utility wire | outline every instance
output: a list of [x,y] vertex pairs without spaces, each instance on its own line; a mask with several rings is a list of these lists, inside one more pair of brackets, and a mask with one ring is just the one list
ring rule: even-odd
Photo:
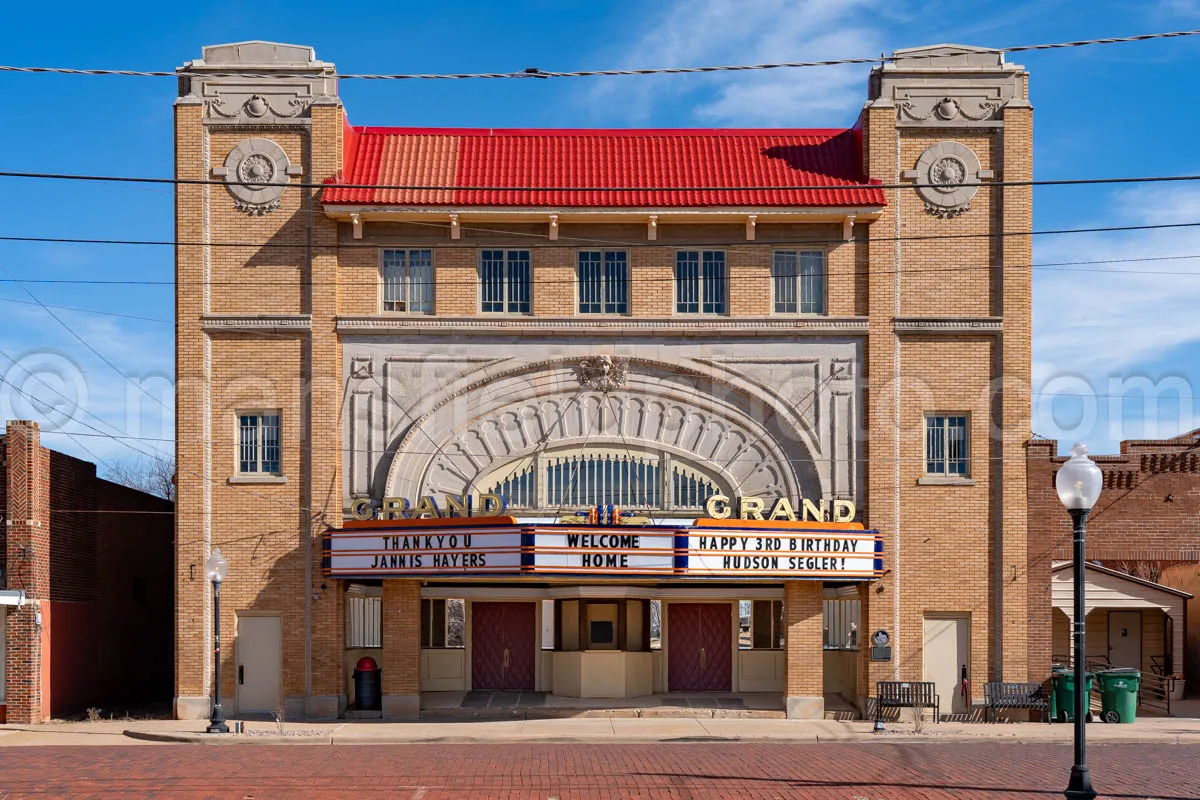
[[0,302],[5,302],[65,310],[80,313],[99,315],[143,321],[174,325],[176,321],[157,318],[153,318],[95,309],[36,302],[7,297],[0,297]]
[[[144,437],[128,435],[113,435],[102,433],[71,432],[54,430],[43,430],[42,434],[120,439],[140,441],[173,443],[177,440],[164,437]],[[1092,454],[1092,458],[1122,458],[1144,454],[1168,455],[1200,452],[1200,444],[1191,445],[1180,443],[1184,450],[1173,449],[1167,450],[1139,451],[1134,454]],[[399,454],[421,456],[445,455],[443,451],[433,451],[387,448],[377,452],[381,456],[394,456]],[[194,439],[189,441],[202,444],[209,444],[215,447],[236,446],[241,443],[235,438],[216,438],[207,440]],[[313,452],[338,452],[342,453],[361,452],[361,448],[357,449],[351,446],[324,446],[312,445]],[[833,457],[782,458],[789,463],[810,463],[839,460]],[[897,459],[893,457],[876,456],[849,459],[858,462],[896,463]],[[1022,461],[1026,459],[995,456],[990,456],[972,461],[1009,462]],[[763,459],[756,457],[724,459],[721,464],[742,462],[757,463]],[[925,461],[922,455],[898,459],[903,463]],[[1045,393],[1049,396],[1073,397],[1082,395]],[[514,472],[505,474],[505,478],[516,476]],[[1120,395],[1096,395],[1100,396],[1124,397]],[[579,446],[570,446],[571,451],[577,450]]]
[[[998,231],[977,233],[882,237],[867,240],[821,239],[766,241],[726,240],[702,242],[631,242],[560,236],[557,241],[577,241],[589,244],[591,249],[610,248],[637,248],[659,246],[682,250],[730,246],[767,246],[779,249],[792,247],[799,248],[820,245],[867,244],[873,242],[918,241],[1018,237],[1193,228],[1200,227],[1200,221],[1195,222],[1022,231]],[[989,264],[937,267],[918,267],[887,270],[873,268],[849,270],[841,274],[870,275],[936,273],[999,269],[1039,269],[1051,271],[1174,275],[1189,276],[1199,273],[1172,271],[1098,269],[1070,269],[1076,265],[1180,260],[1200,257],[1189,255],[1031,264]],[[234,281],[202,281],[0,278],[0,283],[99,285],[219,286],[224,285],[249,286],[332,286],[378,285],[378,279],[367,281],[326,281],[241,279]],[[0,236],[0,241],[182,247],[239,247],[300,249],[303,245],[239,242],[178,242],[167,240],[122,240]],[[439,242],[433,243],[408,244],[370,243],[341,243],[336,248],[363,247],[373,249],[444,249],[455,248],[478,249],[487,245],[476,243]],[[531,285],[574,284],[575,278],[554,279],[531,278]],[[630,283],[675,281],[674,275],[662,277],[630,277]],[[476,285],[477,278],[466,281],[438,281],[437,286]],[[511,234],[547,240],[548,234],[518,233]],[[512,232],[482,228],[468,228],[475,231],[508,234]],[[753,279],[757,276],[729,277],[728,280]],[[282,264],[284,268],[299,269],[300,265]],[[410,222],[416,225],[431,225],[435,223]]]
[[[286,184],[271,184],[203,178],[177,178],[0,170],[0,178],[148,184],[238,186],[256,189],[267,187],[285,189],[337,189],[439,192],[627,193],[672,194],[692,192],[718,192],[842,191],[893,190],[928,188],[945,189],[946,185],[913,181],[899,183],[795,184],[696,186],[535,186],[404,184],[379,184],[290,182]],[[1200,181],[1200,174],[1114,177],[980,181],[955,184],[955,188],[991,188],[1187,182]],[[776,203],[766,205],[784,207]],[[417,203],[423,207],[431,204]]]
[[[381,80],[530,79],[624,76],[750,71],[863,64],[898,63],[907,59],[922,60],[928,56],[897,56],[892,55],[809,61],[688,67],[566,71],[546,71],[533,67],[511,72],[457,73],[401,73],[397,74],[331,73],[327,76],[342,79]],[[274,78],[279,76],[243,71],[216,71],[179,69],[170,71],[95,69],[0,65],[0,72],[97,76],[144,77],[176,77],[184,76],[207,77]],[[1007,47],[993,50],[1008,53],[1053,50],[1194,36],[1200,33],[1200,29],[1125,36]]]
[[[127,384],[131,384],[165,410],[173,413],[174,409],[168,407],[155,395],[149,391],[139,382],[135,381],[102,353],[93,346],[56,313],[44,303],[20,281],[16,281],[17,285],[52,318],[86,348],[121,377]],[[5,268],[0,265],[0,271],[9,274]]]

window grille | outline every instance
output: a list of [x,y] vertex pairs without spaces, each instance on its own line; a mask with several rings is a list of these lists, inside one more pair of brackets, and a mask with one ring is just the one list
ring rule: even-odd
[[433,279],[431,250],[383,250],[383,310],[395,312],[413,312],[428,313],[432,312]]
[[926,418],[926,474],[931,475],[956,476],[968,476],[968,453],[967,416],[929,415]]
[[773,256],[772,272],[774,292],[774,312],[780,314],[825,314],[825,286],[826,278],[825,255],[823,251],[776,251]]
[[347,590],[345,619],[346,625],[345,640],[347,648],[376,648],[382,646],[382,588],[353,585]]
[[549,505],[554,507],[573,506],[587,507],[610,504],[629,507],[658,507],[661,501],[660,465],[653,459],[605,454],[583,454],[550,459],[546,467],[547,498]]
[[488,491],[506,498],[509,506],[521,508],[531,508],[537,506],[535,479],[535,468],[532,463],[514,472],[498,482]]
[[708,498],[720,491],[715,483],[691,469],[673,464],[672,475],[673,499],[674,509],[698,509],[703,508]]
[[676,263],[676,309],[678,313],[725,314],[727,306],[727,283],[725,253],[721,251],[678,251]]
[[240,414],[239,421],[238,470],[242,474],[280,474],[280,414]]
[[481,250],[480,254],[481,310],[487,312],[529,313],[531,309],[531,250]]
[[859,637],[858,626],[860,621],[861,601],[856,597],[823,599],[824,649],[844,649],[857,650],[859,646]]
[[628,314],[628,267],[626,251],[613,251],[580,251],[578,255],[579,313]]

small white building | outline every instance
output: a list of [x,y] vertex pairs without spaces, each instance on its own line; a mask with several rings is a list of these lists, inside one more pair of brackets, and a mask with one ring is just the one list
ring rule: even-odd
[[[1086,604],[1087,660],[1089,669],[1105,669],[1111,667],[1136,667],[1144,674],[1167,676],[1184,673],[1185,604],[1192,594],[1089,563],[1086,567],[1085,600]],[[1054,610],[1052,638],[1055,663],[1069,663],[1073,647],[1071,631],[1074,614],[1073,564],[1066,562],[1055,566],[1052,572],[1052,605]]]

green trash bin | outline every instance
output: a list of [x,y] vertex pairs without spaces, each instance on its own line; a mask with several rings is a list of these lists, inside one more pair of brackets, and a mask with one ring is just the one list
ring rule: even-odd
[[[1074,722],[1075,675],[1073,671],[1064,671],[1060,672],[1056,670],[1053,675],[1053,699],[1052,718],[1060,722]],[[1095,673],[1087,672],[1085,679],[1085,690],[1089,697],[1094,685]],[[1085,721],[1091,722],[1092,716],[1090,709],[1085,716]]]
[[1103,721],[1113,723],[1132,723],[1136,720],[1137,697],[1140,686],[1140,671],[1132,668],[1118,668],[1099,672],[1097,676],[1101,698],[1101,717]]

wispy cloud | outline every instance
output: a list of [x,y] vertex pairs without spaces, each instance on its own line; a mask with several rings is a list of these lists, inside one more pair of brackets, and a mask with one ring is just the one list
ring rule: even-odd
[[[677,0],[653,12],[640,39],[614,56],[621,65],[667,67],[833,59],[881,52],[882,31],[864,21],[871,18],[866,12],[876,0]],[[612,108],[621,108],[629,121],[645,120],[663,103],[691,105],[682,112],[703,123],[739,125],[813,125],[815,114],[828,115],[852,111],[862,101],[868,67],[858,66],[812,69],[724,73],[689,78],[624,80],[614,79],[602,83],[585,99],[610,114]]]
[[[1098,422],[1106,423],[1110,445],[1123,438],[1171,436],[1196,424],[1196,397],[1200,392],[1200,371],[1181,354],[1200,345],[1200,325],[1196,321],[1196,298],[1200,296],[1200,227],[1061,236],[1037,242],[1035,264],[1159,258],[1169,260],[1070,265],[1034,271],[1034,389],[1073,397],[1082,394],[1088,399],[1069,402],[1086,417],[1093,408]],[[1200,188],[1156,186],[1112,193],[1109,204],[1114,212],[1099,225],[1134,225],[1200,222]],[[1044,433],[1055,428],[1049,398],[1043,397],[1036,406],[1035,429]],[[1166,406],[1144,398],[1162,398]]]

